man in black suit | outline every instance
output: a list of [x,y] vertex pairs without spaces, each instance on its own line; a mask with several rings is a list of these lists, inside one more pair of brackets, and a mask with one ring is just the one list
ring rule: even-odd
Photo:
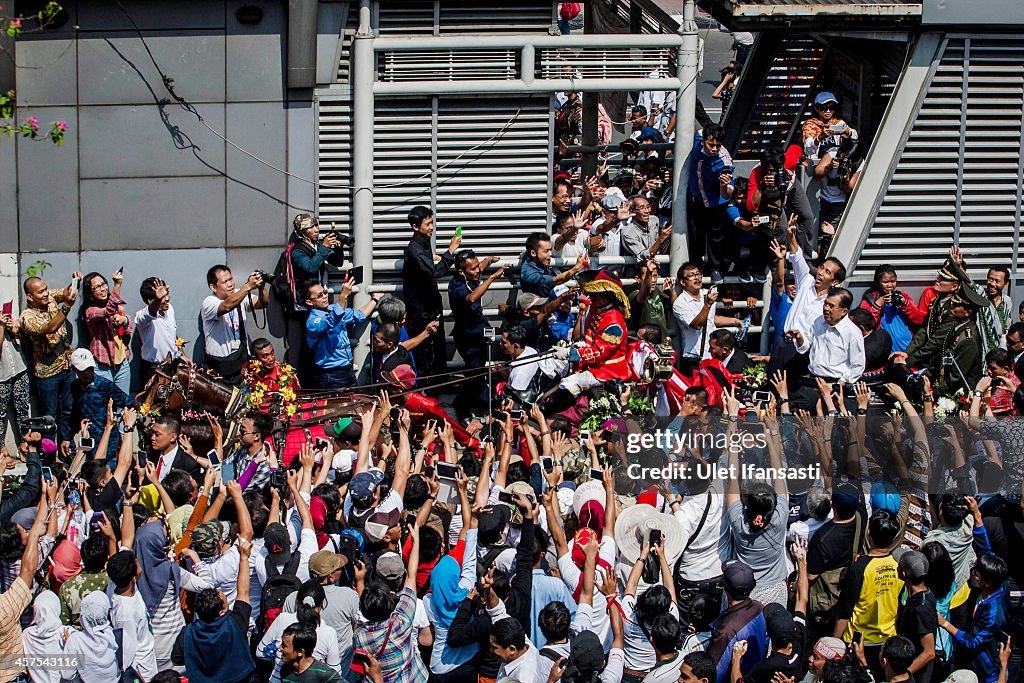
[[716,329],[709,337],[709,352],[712,358],[721,361],[728,371],[733,374],[741,374],[743,370],[753,364],[745,351],[737,347],[734,333],[726,329]]
[[171,416],[161,416],[156,421],[150,431],[150,442],[149,461],[153,463],[156,469],[156,479],[161,482],[172,469],[177,469],[185,471],[189,474],[200,484],[203,479],[203,469],[199,462],[178,447],[181,424],[179,420]]
[[1013,371],[1016,376],[1024,382],[1024,323],[1020,322],[1016,322],[1009,327],[1006,334],[1006,347],[1013,362]]

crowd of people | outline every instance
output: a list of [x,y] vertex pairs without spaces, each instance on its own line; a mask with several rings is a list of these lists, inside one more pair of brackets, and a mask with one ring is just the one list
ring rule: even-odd
[[[41,277],[27,278],[22,315],[0,314],[0,419],[14,425],[17,453],[2,452],[0,471],[25,468],[0,490],[0,682],[196,682],[625,683],[997,683],[1019,679],[1024,561],[1010,550],[1023,540],[1024,430],[1015,419],[1024,409],[1024,311],[1012,308],[1007,268],[992,263],[984,283],[973,281],[955,245],[920,299],[900,290],[896,269],[881,265],[859,304],[843,285],[847,268],[827,250],[857,175],[857,131],[836,115],[836,97],[818,93],[799,145],[767,150],[748,179],[738,177],[719,125],[707,121],[694,140],[688,195],[690,261],[666,277],[672,193],[659,143],[675,135],[671,98],[646,95],[631,111],[634,167],[585,179],[557,174],[551,193],[551,224],[529,235],[515,264],[464,247],[460,231],[436,254],[432,210],[413,207],[400,296],[372,294],[358,309],[349,304],[361,275],[347,270],[333,304],[327,276],[344,263],[345,238],[302,213],[273,273],[252,272],[239,287],[226,264],[208,269],[201,357],[190,358],[178,336],[169,282],[155,275],[140,282],[141,311],[125,311],[124,274],[74,273],[70,287],[52,291]],[[241,390],[243,410],[217,411],[184,388],[187,409],[178,416],[165,399],[158,410],[140,397],[179,367]],[[280,437],[306,394],[320,400],[351,392],[353,409],[328,419],[291,451]],[[287,320],[285,359],[248,322],[276,299]],[[486,316],[483,300],[501,278],[515,285],[495,330]],[[819,215],[815,216],[795,172],[800,168],[822,179]],[[570,92],[558,113],[570,142],[579,98]],[[352,348],[366,325],[372,352],[364,375]],[[769,338],[767,356],[746,351],[753,323]],[[625,257],[622,267],[589,268],[594,255]],[[208,452],[198,447],[196,421],[213,439]],[[449,369],[448,330],[463,366]],[[770,279],[770,301],[755,304]]]

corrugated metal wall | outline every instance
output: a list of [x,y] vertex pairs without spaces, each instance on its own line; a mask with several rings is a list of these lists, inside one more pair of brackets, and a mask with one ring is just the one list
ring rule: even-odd
[[1024,104],[1024,46],[1014,38],[949,36],[938,58],[915,119],[896,162],[857,263],[856,275],[867,278],[878,264],[891,263],[903,274],[928,275],[941,261],[950,244],[957,242],[974,265],[1001,264],[1017,266],[1021,220],[1022,153],[1022,108]]

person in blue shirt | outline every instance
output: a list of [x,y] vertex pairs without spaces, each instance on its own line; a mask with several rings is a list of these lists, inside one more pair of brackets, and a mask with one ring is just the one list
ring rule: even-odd
[[725,130],[717,124],[712,124],[695,134],[688,183],[688,234],[691,259],[696,260],[704,258],[710,271],[711,284],[715,285],[723,283],[723,273],[728,267],[726,230],[728,223],[726,208],[734,190],[733,181],[734,167],[732,157],[722,143],[725,137]]
[[[322,389],[348,388],[356,385],[356,376],[353,369],[352,344],[348,335],[348,325],[365,322],[376,306],[380,295],[376,295],[360,309],[344,308],[338,303],[330,304],[327,289],[316,281],[306,285],[304,300],[310,312],[306,322],[306,339],[308,347],[312,350],[317,382]],[[346,279],[339,296],[338,302],[346,302],[352,291],[352,284]]]
[[770,249],[775,258],[773,282],[769,307],[769,319],[772,327],[771,338],[771,348],[775,348],[784,335],[784,325],[790,309],[794,302],[796,291],[796,284],[794,272],[786,269],[786,248],[776,240],[772,240]]
[[559,273],[550,266],[553,256],[553,248],[550,234],[541,232],[528,234],[520,264],[520,279],[522,292],[548,298],[552,297],[554,287],[575,278],[578,273],[585,269],[585,262],[589,262],[586,254],[581,254],[576,263],[566,271]]
[[[113,410],[118,411],[128,406],[136,407],[135,401],[109,380],[95,374],[96,363],[93,355],[88,349],[80,348],[74,351],[71,358],[71,364],[76,376],[72,389],[79,420],[89,421],[98,428],[106,423],[108,403],[112,401]],[[115,429],[110,436],[107,453],[104,457],[113,469],[117,462],[117,454],[121,441],[121,433]],[[95,446],[87,451],[90,459],[96,457]]]
[[[1005,628],[1007,621],[1008,594],[1005,585],[1009,575],[1007,564],[1002,558],[989,552],[979,555],[971,570],[969,584],[980,593],[972,615],[971,630],[960,630],[939,613],[937,626],[952,635],[955,648],[962,651],[965,661],[970,661],[970,669],[976,672],[980,683],[995,683],[999,678],[1000,671],[999,648],[999,631]],[[987,535],[982,543],[987,546]],[[979,534],[975,533],[976,542]]]

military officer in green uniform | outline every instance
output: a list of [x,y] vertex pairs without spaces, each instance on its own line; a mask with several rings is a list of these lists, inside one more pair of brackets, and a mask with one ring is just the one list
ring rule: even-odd
[[[958,326],[950,315],[951,304],[955,296],[965,290],[969,290],[966,294],[975,306],[987,305],[986,301],[969,286],[970,278],[954,259],[948,257],[937,273],[936,282],[937,295],[929,302],[924,324],[918,329],[906,350],[908,366],[915,368],[938,368],[941,363],[943,347],[952,331]],[[929,374],[935,382],[938,376],[933,372]],[[939,288],[941,282],[943,287]]]
[[927,368],[939,395],[952,396],[962,389],[968,395],[982,376],[983,369],[982,362],[981,337],[974,320],[980,306],[987,303],[971,288],[961,287],[958,292],[949,298],[946,320],[941,323],[934,336],[938,349],[926,358],[915,355],[908,355],[908,365]]

